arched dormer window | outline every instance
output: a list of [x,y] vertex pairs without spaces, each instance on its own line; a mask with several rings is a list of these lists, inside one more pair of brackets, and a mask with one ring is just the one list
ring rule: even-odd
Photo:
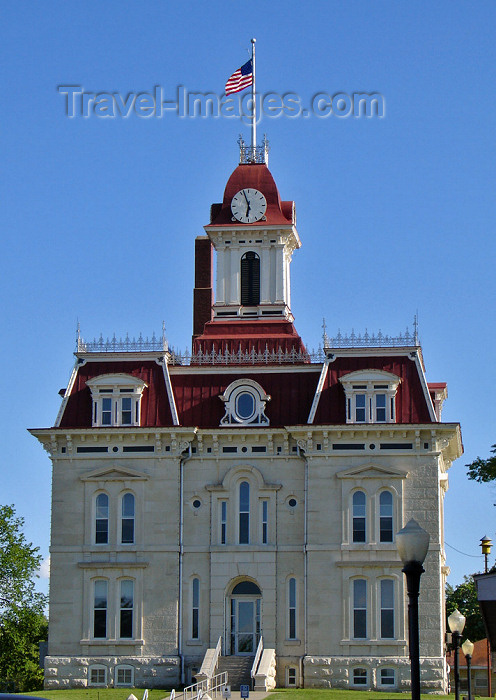
[[260,258],[255,252],[249,251],[242,256],[241,261],[241,304],[244,306],[257,306],[260,302]]
[[142,394],[147,385],[143,380],[126,374],[108,374],[98,376],[86,382],[92,395],[92,427],[140,426],[140,411]]
[[245,379],[233,381],[219,398],[225,403],[225,415],[221,420],[220,425],[249,425],[254,424],[269,425],[269,420],[265,414],[265,407],[270,398],[259,384],[253,380]]
[[340,378],[346,397],[346,423],[396,423],[396,415],[395,398],[397,389],[401,381],[400,376],[381,370],[369,369],[349,373]]

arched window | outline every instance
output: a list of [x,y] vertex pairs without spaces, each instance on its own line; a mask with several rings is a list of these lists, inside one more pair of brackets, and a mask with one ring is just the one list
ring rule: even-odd
[[134,582],[131,580],[121,580],[120,585],[120,638],[125,638],[130,639],[134,637],[133,630],[134,593]]
[[93,637],[97,639],[103,639],[107,637],[107,620],[108,598],[108,580],[96,580],[94,583],[94,602]]
[[361,543],[366,542],[366,496],[364,492],[360,491],[356,491],[353,495],[352,502],[352,542],[357,543]]
[[121,543],[126,544],[133,544],[135,540],[135,499],[134,495],[130,493],[126,493],[122,498],[121,505]]
[[380,621],[381,634],[380,635],[382,639],[393,639],[395,635],[394,632],[394,581],[390,579],[382,579],[380,582],[380,597],[381,605],[380,610],[381,614]]
[[367,639],[367,581],[364,579],[354,579],[353,584],[353,638],[358,639]]
[[260,257],[255,253],[251,251],[244,254],[241,259],[241,304],[245,306],[257,306],[260,302]]
[[109,499],[107,494],[100,493],[95,500],[95,544],[108,544],[109,524]]
[[191,639],[199,639],[199,624],[200,602],[200,581],[197,577],[192,580],[192,629],[191,633],[192,635]]
[[292,577],[288,580],[288,639],[293,640],[297,638],[296,627],[296,579]]
[[242,481],[239,487],[239,544],[249,544],[250,536],[250,486],[248,482]]
[[390,491],[383,491],[380,495],[380,542],[393,542],[393,497]]

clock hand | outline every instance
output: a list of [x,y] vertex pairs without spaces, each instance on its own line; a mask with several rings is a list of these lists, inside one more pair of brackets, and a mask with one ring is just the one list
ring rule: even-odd
[[243,190],[243,194],[248,205],[249,207],[249,201],[246,194],[245,190]]

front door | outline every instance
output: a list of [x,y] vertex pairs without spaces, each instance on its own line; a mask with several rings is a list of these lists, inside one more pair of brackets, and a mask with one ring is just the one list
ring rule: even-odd
[[257,647],[260,636],[260,599],[256,599],[245,597],[231,598],[231,653],[238,655],[254,655]]

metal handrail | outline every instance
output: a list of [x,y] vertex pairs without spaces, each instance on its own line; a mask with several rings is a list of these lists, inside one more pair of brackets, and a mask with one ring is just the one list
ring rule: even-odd
[[[217,697],[218,693],[221,692],[221,688],[227,684],[228,678],[228,672],[223,672],[212,677],[183,688],[182,697],[183,700],[200,700],[205,693],[208,693],[210,697]],[[175,693],[176,697],[179,693]]]
[[263,650],[263,637],[261,636],[258,644],[257,649],[251,671],[251,676],[252,680],[255,677]]

